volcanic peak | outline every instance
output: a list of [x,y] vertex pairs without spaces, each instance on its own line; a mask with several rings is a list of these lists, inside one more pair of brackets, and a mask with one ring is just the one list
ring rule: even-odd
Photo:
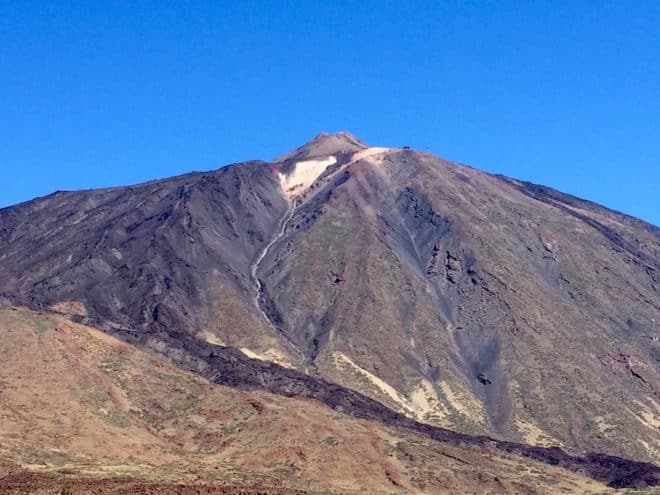
[[300,161],[316,157],[326,157],[332,155],[351,154],[370,147],[350,133],[345,131],[342,131],[335,134],[321,133],[306,143],[292,151],[277,158],[274,162]]

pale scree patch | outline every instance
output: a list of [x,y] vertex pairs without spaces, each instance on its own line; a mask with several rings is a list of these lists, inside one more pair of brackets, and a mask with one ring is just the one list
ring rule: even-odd
[[337,159],[333,156],[328,157],[315,160],[302,161],[295,164],[292,172],[288,174],[278,173],[280,185],[287,198],[291,198],[306,191],[323,172],[330,166],[336,163]]

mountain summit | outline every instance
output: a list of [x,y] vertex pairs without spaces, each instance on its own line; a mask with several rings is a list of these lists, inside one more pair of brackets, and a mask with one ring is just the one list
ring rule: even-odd
[[356,152],[369,147],[365,143],[361,141],[349,132],[342,131],[335,134],[321,133],[308,142],[293,151],[279,157],[274,161],[281,162],[288,160],[303,160],[309,158],[332,155],[344,155]]
[[274,393],[312,397],[360,417],[371,416],[375,403],[417,424],[543,447],[556,446],[572,452],[598,452],[656,463],[660,461],[660,345],[651,335],[652,322],[660,320],[660,228],[549,188],[486,173],[413,150],[370,147],[347,132],[321,135],[270,163],[255,161],[125,188],[59,193],[0,210],[0,297],[12,304],[69,315],[79,322],[94,326],[219,383],[240,388],[264,388]]

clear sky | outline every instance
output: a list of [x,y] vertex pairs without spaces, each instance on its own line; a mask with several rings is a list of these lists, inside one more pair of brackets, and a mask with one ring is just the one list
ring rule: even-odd
[[305,142],[321,131],[348,130],[370,144],[390,146],[408,145],[489,171],[548,185],[660,224],[660,2],[656,1],[361,1],[240,1],[116,2],[0,1],[0,207],[58,190],[128,184],[253,158],[270,159]]

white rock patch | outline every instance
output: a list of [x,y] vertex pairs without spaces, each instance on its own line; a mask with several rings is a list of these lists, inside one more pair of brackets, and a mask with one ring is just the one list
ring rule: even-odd
[[434,417],[437,419],[443,419],[447,416],[448,412],[445,407],[440,401],[436,392],[431,382],[424,378],[413,391],[410,397],[411,402],[413,407],[417,413],[419,420],[425,420]]
[[[294,368],[283,353],[274,348],[270,348],[262,353],[255,352],[245,347],[238,349],[246,356],[252,359],[258,359],[258,360],[271,362],[289,368]],[[209,343],[224,347],[228,347],[226,343],[220,339],[215,335],[207,330],[200,332],[199,337]]]
[[253,351],[248,348],[243,347],[239,350],[248,357],[252,359],[257,359],[263,361],[271,362],[287,368],[294,368],[292,364],[288,361],[285,355],[281,352],[274,348],[269,349],[263,353],[258,353]]
[[293,171],[288,174],[278,173],[281,188],[285,194],[289,199],[306,191],[323,172],[330,166],[338,162],[334,155],[316,160],[310,160],[298,162],[294,165]]
[[363,159],[369,158],[389,152],[392,148],[380,147],[372,147],[365,149],[355,153],[350,160],[354,162]]
[[409,404],[407,398],[401,394],[393,387],[380,378],[359,366],[355,363],[347,356],[341,352],[336,352],[332,355],[334,360],[337,365],[343,364],[348,366],[360,374],[378,388],[383,393],[388,396],[401,407],[402,411],[405,414],[411,417],[415,417],[415,412]]
[[464,415],[477,423],[483,423],[486,416],[486,413],[481,403],[475,397],[468,393],[469,394],[458,393],[454,392],[446,381],[441,381],[439,385],[449,404],[452,407],[460,414]]
[[[646,426],[656,431],[660,431],[660,415],[654,411],[646,405],[638,401],[633,402],[642,410],[635,413],[629,410],[633,414],[636,419]],[[660,409],[655,401],[653,401],[653,405],[657,412]]]
[[205,330],[200,333],[200,337],[205,340],[205,341],[214,345],[225,346],[227,345],[215,335],[209,331]]
[[422,422],[436,421],[444,419],[447,415],[447,411],[443,404],[441,403],[433,386],[428,380],[422,380],[408,398],[382,379],[357,365],[347,356],[341,352],[334,352],[333,359],[337,366],[347,366],[361,375],[379,389],[384,394],[391,398],[399,407],[400,412],[407,416]]
[[563,445],[563,444],[546,433],[533,423],[518,418],[514,423],[516,427],[525,440],[525,442],[531,445],[544,446],[546,447],[551,446]]

